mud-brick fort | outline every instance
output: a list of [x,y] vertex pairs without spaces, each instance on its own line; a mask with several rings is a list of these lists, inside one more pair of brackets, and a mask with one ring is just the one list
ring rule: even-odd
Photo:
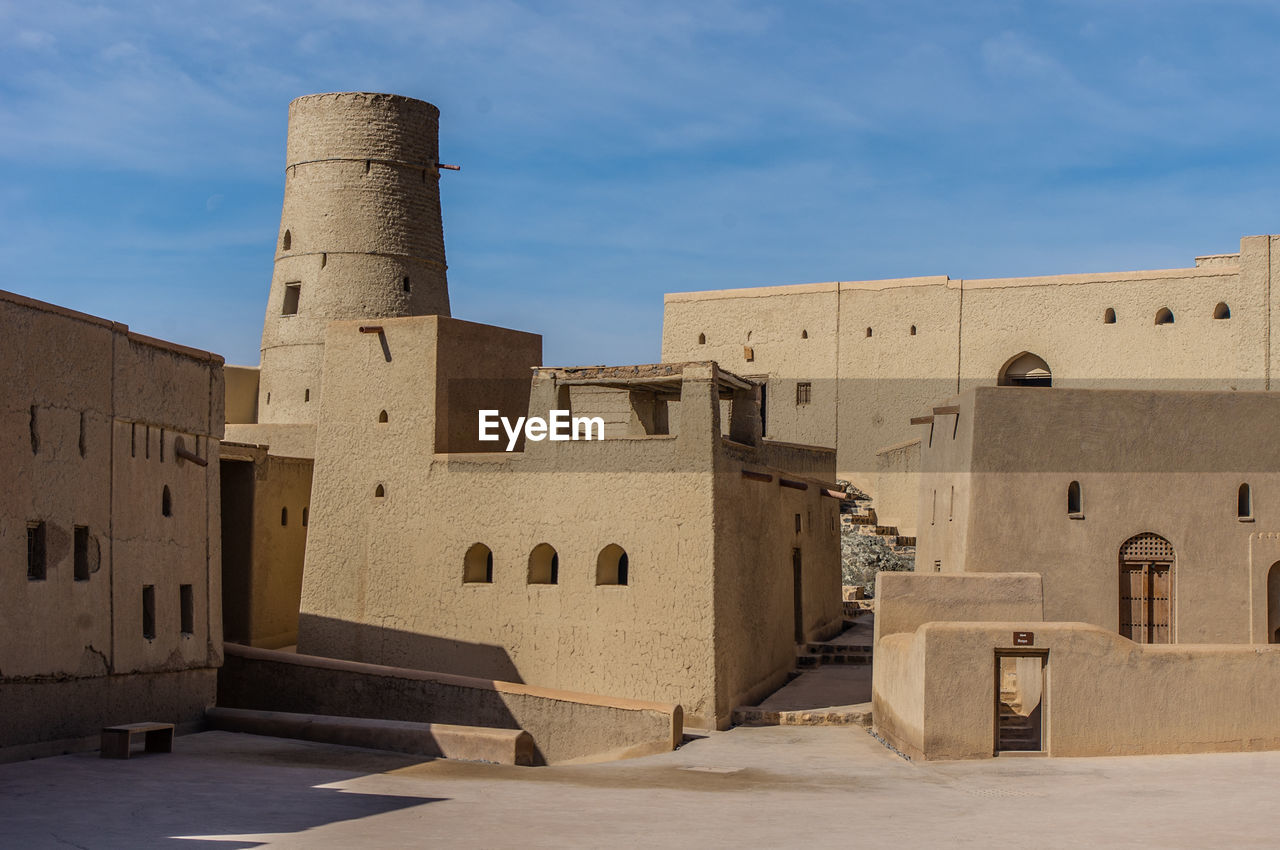
[[[218,356],[136,336],[123,326],[9,294],[0,297],[6,404],[0,451],[15,480],[0,505],[4,618],[0,633],[0,704],[14,721],[0,729],[0,756],[14,758],[94,746],[99,727],[138,720],[342,740],[430,755],[529,764],[637,756],[678,746],[685,728],[724,729],[753,715],[816,654],[844,657],[860,627],[875,661],[860,716],[898,750],[922,758],[1189,752],[1280,747],[1280,718],[1259,708],[1280,698],[1280,532],[1271,255],[1278,237],[1244,237],[1239,252],[1198,257],[1189,269],[971,281],[935,278],[772,287],[667,295],[660,363],[595,367],[544,365],[541,336],[451,316],[441,209],[437,108],[386,93],[301,96],[290,105],[282,209],[258,366],[226,366]],[[916,571],[879,575],[873,627],[851,624],[841,593],[841,512],[852,509],[844,479],[871,496],[880,521],[918,539]],[[513,419],[561,410],[604,420],[604,440],[483,442],[476,427],[481,409]],[[74,611],[75,630],[47,613]]]

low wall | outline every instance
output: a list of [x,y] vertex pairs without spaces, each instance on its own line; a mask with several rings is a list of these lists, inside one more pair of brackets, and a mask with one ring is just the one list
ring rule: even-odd
[[916,536],[920,480],[921,440],[915,439],[904,443],[880,449],[876,454],[876,482],[873,494],[873,504],[879,524],[898,527],[899,534],[911,537]]
[[892,634],[913,632],[922,624],[935,621],[972,622],[1003,620],[1039,620],[1043,618],[1042,581],[1039,573],[966,573],[944,574],[907,572],[880,572],[876,581],[876,640]]
[[590,695],[481,679],[296,654],[227,644],[225,663],[218,676],[218,706],[225,707],[518,729],[522,729],[534,737],[536,763],[629,757],[671,750],[680,744],[684,732],[681,706]]
[[993,755],[995,718],[995,651],[1011,649],[1013,631],[1034,630],[1034,649],[1046,652],[1046,693],[1043,714],[1045,751],[1052,756],[1098,756],[1243,751],[1280,748],[1280,716],[1273,708],[1280,700],[1280,645],[1138,645],[1108,630],[1082,623],[1016,621],[979,623],[928,623],[911,636],[896,635],[881,642],[887,654],[877,654],[877,666],[895,667],[894,677],[877,679],[875,721],[881,734],[909,755],[931,759],[987,758]]
[[61,680],[8,680],[0,683],[0,763],[96,749],[103,726],[142,721],[172,722],[184,732],[202,729],[204,711],[213,705],[216,688],[216,670],[211,668],[159,673],[141,673]]

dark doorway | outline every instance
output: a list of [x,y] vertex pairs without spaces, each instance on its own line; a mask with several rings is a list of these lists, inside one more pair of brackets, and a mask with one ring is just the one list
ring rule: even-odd
[[223,459],[220,464],[221,502],[222,586],[223,633],[225,641],[248,644],[250,637],[250,622],[254,480],[254,463]]
[[793,597],[794,619],[794,634],[796,643],[804,643],[806,639],[803,611],[802,560],[801,549],[793,548]]

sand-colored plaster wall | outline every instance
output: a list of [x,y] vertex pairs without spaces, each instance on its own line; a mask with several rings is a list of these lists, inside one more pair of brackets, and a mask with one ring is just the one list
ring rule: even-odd
[[679,705],[627,700],[424,671],[228,646],[227,663],[219,674],[218,705],[282,711],[307,711],[346,716],[524,729],[534,737],[540,764],[608,757],[620,758],[669,751],[681,742],[683,727]]
[[[835,283],[669,294],[665,300],[663,358],[669,361],[711,355],[743,373],[768,376],[771,407],[766,433],[778,439],[837,445],[839,474],[877,496],[876,455],[878,448],[905,442],[918,434],[907,422],[941,400],[976,385],[996,385],[1002,368],[1021,352],[1031,351],[1049,362],[1055,385],[1120,388],[1253,390],[1269,388],[1275,341],[1270,254],[1277,237],[1242,238],[1240,253],[1186,269],[979,280],[951,280],[945,277]],[[785,416],[796,380],[813,380],[813,413],[832,403],[839,416],[824,411],[813,430]],[[1157,326],[1154,317],[1162,306],[1173,310],[1175,322]],[[812,324],[824,330],[801,340],[798,326]],[[1230,319],[1212,318],[1219,301],[1230,306]],[[745,362],[742,349],[752,332],[754,361]],[[1108,307],[1116,312],[1115,324],[1103,323]],[[897,516],[899,526],[911,526],[913,517]],[[825,326],[814,324],[818,312],[827,317]]]
[[257,411],[260,371],[258,367],[226,365],[224,369],[226,392],[225,407],[227,424],[252,424],[257,422]]
[[876,453],[877,471],[874,503],[878,524],[884,526],[896,526],[901,535],[912,537],[917,535],[917,506],[920,490],[920,464],[921,440],[914,439],[896,445],[884,448]]
[[[1280,646],[1140,646],[1108,630],[1081,623],[1011,621],[980,623],[935,622],[924,625],[912,636],[907,678],[924,684],[924,734],[919,738],[904,724],[899,731],[882,725],[877,712],[877,729],[899,748],[916,757],[931,759],[984,758],[994,754],[996,650],[1012,650],[1012,632],[1033,629],[1036,649],[1047,653],[1044,722],[1046,749],[1050,756],[1086,756],[1237,751],[1280,748],[1280,724],[1271,708],[1280,697]],[[892,704],[889,690],[880,695],[880,700]],[[912,700],[903,699],[904,706],[914,711]]]
[[[144,694],[148,685],[123,683],[128,674],[188,671],[214,667],[221,663],[220,551],[217,529],[219,486],[217,472],[224,397],[221,357],[131,333],[125,326],[0,291],[0,374],[6,387],[4,443],[0,443],[0,465],[10,472],[9,485],[0,496],[0,545],[9,568],[0,577],[0,616],[5,636],[0,642],[0,690],[52,680],[94,680],[74,692],[84,701],[99,687],[103,694]],[[13,721],[24,729],[4,744],[88,735],[93,724],[76,730],[51,718],[41,727],[37,715],[51,706],[43,701]],[[28,527],[43,522],[46,554],[43,578],[28,575]],[[154,636],[143,634],[143,586],[155,588]],[[76,527],[85,528],[84,573],[76,575]],[[191,630],[182,629],[182,586],[190,586]],[[58,699],[58,688],[36,688],[31,697]],[[144,706],[131,695],[115,705]],[[180,457],[180,449],[206,465]]]
[[[1168,539],[1175,549],[1175,641],[1181,643],[1246,643],[1257,640],[1266,605],[1265,574],[1271,563],[1254,563],[1250,545],[1255,536],[1280,528],[1280,449],[1270,434],[1280,412],[1280,395],[1243,392],[1181,392],[984,388],[962,395],[959,401],[960,437],[954,442],[937,440],[923,450],[922,514],[933,492],[943,495],[956,487],[957,521],[921,524],[917,560],[923,566],[942,559],[944,571],[1014,572],[1032,569],[1044,575],[1046,619],[1089,622],[1106,629],[1118,629],[1118,552],[1132,535],[1150,531]],[[1243,482],[1252,488],[1252,517],[1237,517],[1237,492]],[[1067,512],[1067,489],[1073,480],[1080,484],[1084,510],[1074,517]]]

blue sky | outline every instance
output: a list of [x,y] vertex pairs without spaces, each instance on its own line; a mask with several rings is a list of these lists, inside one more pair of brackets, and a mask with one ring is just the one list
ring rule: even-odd
[[1280,231],[1280,4],[1263,2],[736,2],[631,3],[408,2],[0,2],[0,287],[127,323],[136,330],[222,353],[230,362],[255,364],[282,195],[287,103],[296,95],[335,90],[389,91],[429,100],[441,108],[441,159],[464,167],[441,177],[453,315],[542,333],[549,364],[649,362],[658,359],[664,291],[935,274],[976,277],[1186,266],[1196,254],[1235,251],[1241,235]]

